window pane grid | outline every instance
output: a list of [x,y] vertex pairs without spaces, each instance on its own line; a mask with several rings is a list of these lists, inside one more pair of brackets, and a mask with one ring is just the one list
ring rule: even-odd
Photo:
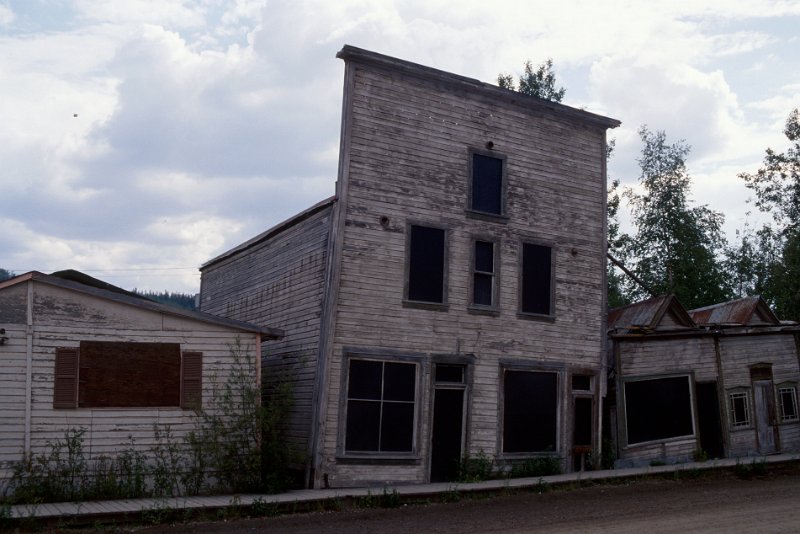
[[[348,409],[345,440],[345,449],[349,451],[376,452],[411,452],[413,448],[414,413],[416,380],[416,364],[360,360],[352,359],[350,365],[347,405]],[[378,384],[357,384],[359,380],[374,379]]]
[[783,387],[778,389],[778,394],[780,406],[781,422],[791,422],[800,420],[798,415],[796,391],[795,387]]
[[737,428],[744,428],[750,426],[750,414],[749,397],[747,392],[735,392],[729,394],[731,409],[732,427]]
[[494,306],[495,285],[494,258],[494,243],[485,241],[474,241],[474,248],[473,275],[473,304],[483,306]]

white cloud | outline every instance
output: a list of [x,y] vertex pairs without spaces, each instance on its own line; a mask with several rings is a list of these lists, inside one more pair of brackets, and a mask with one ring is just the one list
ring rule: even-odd
[[[741,193],[719,194],[714,191],[733,188],[736,171],[757,167],[766,146],[779,146],[785,115],[800,102],[800,73],[787,17],[800,16],[800,2],[727,0],[644,3],[625,0],[545,2],[463,0],[456,11],[449,0],[408,1],[362,0],[319,1],[215,0],[76,0],[59,28],[57,17],[36,26],[36,9],[12,11],[0,0],[0,26],[14,29],[0,37],[0,110],[5,122],[0,134],[1,185],[0,212],[18,236],[3,249],[0,267],[107,269],[144,268],[195,266],[332,193],[337,167],[343,65],[333,54],[346,43],[490,82],[501,72],[520,68],[526,58],[536,63],[553,56],[560,80],[567,80],[567,103],[623,120],[624,127],[611,132],[619,147],[611,163],[611,175],[631,183],[638,175],[635,160],[640,147],[636,131],[641,123],[666,131],[670,140],[684,139],[694,147],[689,160],[699,202],[708,195],[722,203],[711,206],[738,215]],[[184,288],[197,283],[197,273],[166,275],[139,270],[138,278],[128,278],[125,287]]]
[[205,22],[206,2],[197,2],[193,0],[130,0],[110,2],[106,0],[75,0],[72,5],[87,20],[127,25],[134,24],[162,24],[178,28],[193,28],[202,26]]
[[8,26],[12,24],[16,18],[14,12],[8,5],[4,4],[0,4],[0,27],[4,26]]

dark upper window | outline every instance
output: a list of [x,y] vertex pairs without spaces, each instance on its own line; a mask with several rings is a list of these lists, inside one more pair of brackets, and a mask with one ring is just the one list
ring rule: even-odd
[[416,386],[416,364],[396,362],[350,359],[349,364],[347,395],[347,408],[345,438],[345,450],[349,452],[413,452]]
[[625,382],[625,404],[627,431],[627,443],[631,444],[683,436],[690,436],[694,434],[693,426],[690,381],[688,375]]
[[175,343],[150,343],[82,341],[79,348],[61,348],[56,351],[54,378],[54,408],[140,407],[195,407],[201,398],[202,378],[202,354],[193,352],[181,353],[180,345]]
[[487,241],[474,241],[473,269],[473,289],[472,304],[479,306],[495,306],[496,291],[495,252],[496,250],[495,243]]
[[502,215],[504,211],[503,185],[504,169],[504,159],[483,154],[472,152],[470,195],[470,208],[475,211],[495,215]]
[[521,286],[521,303],[520,308],[522,313],[553,315],[553,274],[552,247],[528,243],[524,243],[522,247]]
[[408,300],[413,301],[435,303],[444,303],[444,286],[446,266],[445,231],[444,229],[415,225],[411,225],[409,232],[408,277]]
[[503,431],[503,451],[507,453],[556,451],[557,446],[557,417],[558,411],[557,374],[553,372],[541,372],[506,370],[504,374]]

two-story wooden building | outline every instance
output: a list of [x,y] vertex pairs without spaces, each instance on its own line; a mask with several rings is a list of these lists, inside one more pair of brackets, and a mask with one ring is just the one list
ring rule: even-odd
[[295,445],[308,453],[308,484],[317,487],[452,480],[461,457],[483,454],[503,465],[533,457],[555,457],[567,471],[575,466],[573,453],[599,447],[601,390],[604,386],[606,130],[620,125],[616,120],[347,45],[337,54],[345,63],[340,162],[335,196],[206,263],[202,268],[201,310],[286,331],[284,339],[263,343],[265,380],[289,380],[294,386],[294,414],[290,434]]

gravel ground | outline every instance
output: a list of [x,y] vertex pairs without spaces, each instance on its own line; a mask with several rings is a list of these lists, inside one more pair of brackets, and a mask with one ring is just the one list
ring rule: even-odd
[[[591,486],[559,488],[542,491],[528,490],[506,495],[461,496],[457,502],[414,503],[386,509],[348,506],[341,510],[270,517],[132,528],[124,529],[139,534],[280,532],[293,534],[306,533],[435,533],[546,532],[551,533],[584,532],[645,533],[680,532],[800,532],[800,464],[770,468],[768,475],[743,479],[730,472],[703,472],[696,478],[655,478]],[[455,500],[457,494],[443,495],[440,500]]]

